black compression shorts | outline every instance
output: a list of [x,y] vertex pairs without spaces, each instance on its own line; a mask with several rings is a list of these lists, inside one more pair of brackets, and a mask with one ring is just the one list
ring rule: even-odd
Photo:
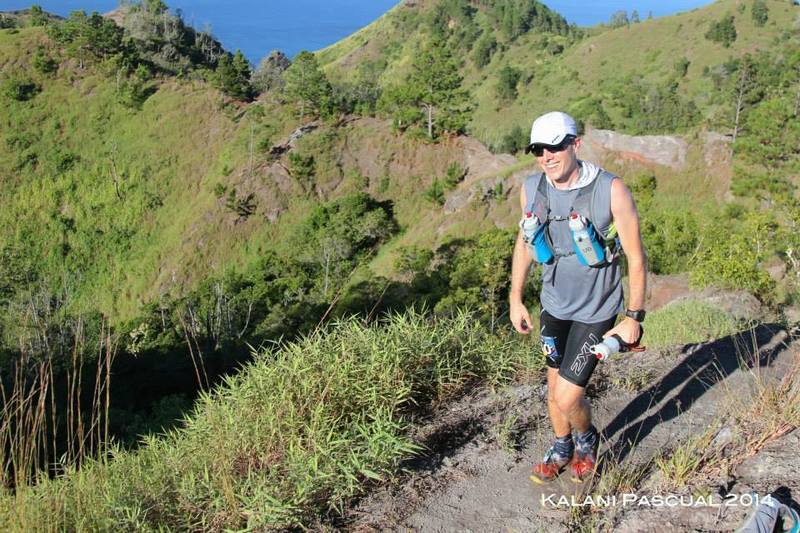
[[602,336],[613,327],[616,321],[615,317],[596,323],[585,323],[574,321],[557,319],[542,309],[540,318],[542,350],[546,357],[547,367],[559,369],[559,375],[568,381],[581,387],[585,387],[591,376],[597,363],[596,356],[590,353],[590,347],[602,341]]

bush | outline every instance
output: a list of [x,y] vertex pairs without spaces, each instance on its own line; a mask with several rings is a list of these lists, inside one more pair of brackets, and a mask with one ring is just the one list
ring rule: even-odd
[[605,110],[601,98],[592,96],[578,101],[571,105],[569,111],[576,120],[585,124],[589,124],[598,129],[610,129],[614,127],[613,121]]
[[440,206],[444,205],[445,201],[445,189],[441,181],[437,178],[435,178],[428,189],[425,190],[424,194],[424,198],[429,201]]
[[463,180],[467,173],[467,169],[463,168],[458,162],[452,162],[448,167],[445,175],[443,179],[445,187],[449,190],[453,189]]
[[497,46],[497,43],[494,37],[490,33],[486,33],[477,41],[472,57],[476,67],[481,69],[490,63],[493,54]]
[[0,13],[0,29],[9,29],[16,28],[16,20],[4,14]]
[[672,303],[647,315],[647,330],[643,345],[654,348],[679,344],[698,343],[720,338],[737,333],[739,329],[737,322],[727,313],[709,304],[694,300],[689,300]]
[[31,26],[44,26],[48,24],[48,16],[44,11],[41,6],[33,4],[30,8],[28,12],[28,24]]
[[698,250],[701,222],[697,214],[685,209],[662,208],[658,209],[643,210],[640,217],[643,242],[648,258],[648,267],[654,274],[669,274],[687,271],[692,265]]
[[735,26],[733,15],[729,15],[718,21],[712,22],[709,29],[705,35],[706,39],[722,44],[724,47],[728,48],[737,38],[737,32]]
[[691,63],[686,57],[682,57],[674,63],[674,70],[676,75],[680,78],[684,78],[686,76],[689,67]]
[[725,224],[709,224],[704,229],[704,240],[690,276],[692,283],[699,287],[714,286],[723,288],[748,290],[764,302],[772,302],[774,296],[775,282],[761,266],[761,263],[773,255],[778,242],[776,231],[777,226],[770,213],[764,212],[749,212],[739,221],[728,220]]
[[751,12],[752,19],[754,23],[757,27],[763,27],[768,20],[769,16],[769,10],[764,0],[754,0],[752,5]]
[[505,65],[500,69],[496,88],[498,97],[504,100],[514,100],[517,96],[517,85],[521,76],[521,72],[519,69]]
[[50,74],[56,71],[58,67],[58,63],[51,57],[47,53],[43,46],[39,46],[34,54],[32,62],[34,68],[39,72],[45,74]]
[[529,142],[529,135],[521,126],[515,125],[510,132],[504,135],[496,150],[502,153],[516,154],[527,146]]
[[313,156],[311,155],[305,156],[293,151],[288,154],[289,166],[289,170],[292,177],[301,182],[304,183],[308,182],[314,175],[316,170],[316,164]]
[[12,76],[4,81],[2,85],[2,94],[7,98],[21,102],[32,99],[40,91],[40,87],[29,78],[20,78],[12,75]]

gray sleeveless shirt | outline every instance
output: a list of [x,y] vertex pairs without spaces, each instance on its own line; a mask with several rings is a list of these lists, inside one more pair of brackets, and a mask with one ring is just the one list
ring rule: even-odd
[[[576,255],[572,254],[543,265],[542,280],[543,284],[540,299],[542,308],[555,318],[590,323],[604,321],[623,311],[624,307],[620,265],[618,259],[608,266],[590,267],[582,265]],[[611,208],[611,182],[618,177],[605,172],[598,172],[592,203],[592,211],[597,220],[591,221],[601,233],[605,235],[612,221]],[[557,189],[548,181],[548,192],[551,215],[567,217],[580,189],[564,190]],[[549,222],[549,230],[556,256],[573,251],[572,237],[566,220],[555,220]],[[530,207],[536,194],[537,174],[527,178],[524,185],[527,203]],[[581,167],[582,172],[588,169]]]

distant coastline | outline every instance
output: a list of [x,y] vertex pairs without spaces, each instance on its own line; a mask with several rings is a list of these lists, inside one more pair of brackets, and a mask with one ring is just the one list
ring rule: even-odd
[[[224,10],[220,9],[218,0],[166,0],[167,5],[174,11],[181,10],[185,21],[198,29],[209,28],[229,51],[240,49],[253,65],[275,48],[292,57],[302,50],[318,50],[329,46],[372,22],[398,4],[401,0],[297,0],[291,3],[271,1],[261,3],[248,0],[229,0]],[[570,22],[584,27],[607,22],[614,11],[625,9],[629,12],[636,11],[643,20],[650,14],[657,17],[689,10],[711,3],[711,0],[674,0],[667,2],[652,0],[628,0],[627,7],[619,4],[612,6],[596,2],[567,0],[545,0],[545,4],[565,17]],[[41,5],[46,11],[66,17],[73,10],[106,13],[118,7],[118,0],[7,0],[1,9],[7,11],[27,8],[34,3]]]

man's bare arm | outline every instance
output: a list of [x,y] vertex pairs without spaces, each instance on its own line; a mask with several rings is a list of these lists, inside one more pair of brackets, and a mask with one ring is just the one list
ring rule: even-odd
[[[646,258],[641,237],[639,218],[634,199],[630,191],[620,179],[616,179],[612,182],[611,193],[611,211],[628,264],[629,289],[628,308],[634,310],[644,309],[646,282]],[[627,318],[605,335],[619,334],[622,339],[629,343],[635,342],[640,333],[640,324],[633,319]]]
[[[526,334],[530,332],[531,320],[528,312],[522,300],[522,296],[524,285],[532,260],[523,239],[522,230],[518,232],[513,252],[512,261],[511,285],[509,297],[509,312],[512,323],[516,330],[521,333]],[[520,193],[520,201],[521,209],[524,211],[526,204],[525,190],[523,186]],[[525,325],[523,328],[523,320]]]

